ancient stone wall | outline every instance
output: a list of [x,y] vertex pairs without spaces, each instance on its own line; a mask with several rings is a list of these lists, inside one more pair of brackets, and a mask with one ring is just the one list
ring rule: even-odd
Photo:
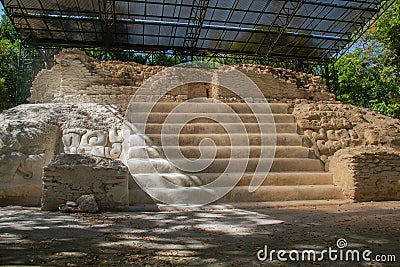
[[337,102],[314,102],[298,101],[294,106],[293,114],[296,118],[299,128],[300,134],[305,134],[304,144],[314,149],[316,154],[326,165],[329,170],[329,160],[338,150],[349,147],[354,147],[366,145],[383,145],[394,148],[400,149],[400,120],[391,118],[385,116],[367,109]]
[[60,205],[71,201],[75,201],[83,195],[88,195],[93,194],[101,211],[123,210],[127,210],[129,206],[128,180],[129,170],[119,161],[94,156],[82,155],[73,155],[61,154],[50,164],[44,168],[43,181],[43,192],[41,204],[43,210],[58,210]]
[[[285,101],[297,99],[303,99],[319,101],[334,100],[335,96],[328,92],[328,88],[324,83],[321,77],[310,74],[297,72],[289,69],[279,68],[274,68],[267,66],[248,64],[234,65],[234,67],[243,73],[253,81],[261,91],[267,99],[273,99],[276,101]],[[229,98],[235,98],[235,95],[230,91],[225,88],[221,88],[215,87],[213,94],[218,97],[229,101]],[[237,77],[237,83],[241,83],[241,77]]]
[[87,56],[83,51],[72,49],[65,49],[60,54],[55,57],[56,65],[50,70],[42,70],[36,78],[31,89],[30,103],[87,103],[114,104],[121,110],[125,110],[128,105],[131,98],[144,81],[164,68],[163,67],[142,65],[134,62],[104,61],[99,61]]
[[[56,65],[50,70],[44,70],[39,73],[32,86],[30,103],[86,103],[115,104],[122,112],[126,109],[131,98],[144,81],[166,68],[159,66],[147,66],[132,62],[106,61],[99,61],[89,57],[82,51],[66,49],[56,57]],[[297,99],[320,100],[333,100],[335,96],[329,93],[321,77],[281,68],[273,68],[266,66],[244,64],[233,66],[247,75],[260,89],[267,98],[281,101]],[[168,101],[183,101],[187,99],[199,97],[210,97],[217,98],[227,103],[236,96],[225,88],[213,87],[208,84],[200,83],[195,83],[179,87],[169,93]],[[170,72],[171,77],[162,77],[166,83],[179,77],[179,73]]]
[[367,147],[347,148],[336,152],[331,161],[331,171],[333,174],[335,184],[341,186],[346,197],[355,201],[373,201],[396,200],[400,200],[400,151],[389,148],[373,146]]

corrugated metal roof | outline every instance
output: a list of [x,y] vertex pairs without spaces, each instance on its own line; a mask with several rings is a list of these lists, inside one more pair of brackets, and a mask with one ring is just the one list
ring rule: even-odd
[[331,58],[352,41],[352,37],[378,12],[382,1],[369,0],[361,1],[324,0],[320,1],[310,0],[141,0],[132,1],[82,0],[1,0],[4,6],[25,41],[30,44],[39,45],[81,46],[88,47],[102,47],[141,50],[172,50],[199,53],[210,51],[215,52],[260,55],[272,57],[303,58],[315,60],[323,60]]

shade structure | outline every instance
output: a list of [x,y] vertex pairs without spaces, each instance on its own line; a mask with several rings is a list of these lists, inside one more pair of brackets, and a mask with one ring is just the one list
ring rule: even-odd
[[197,54],[212,52],[231,54],[241,54],[314,60],[330,60],[348,45],[367,24],[370,19],[381,10],[383,2],[393,1],[359,0],[348,1],[338,0],[225,0],[127,0],[123,1],[89,0],[1,0],[6,11],[24,40],[29,44],[42,46],[103,47],[110,49],[129,49],[141,51],[174,51]]

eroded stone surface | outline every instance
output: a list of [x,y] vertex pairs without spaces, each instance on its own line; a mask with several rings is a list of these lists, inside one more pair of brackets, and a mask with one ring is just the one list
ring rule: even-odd
[[367,147],[347,148],[336,152],[333,157],[330,163],[330,169],[333,174],[335,184],[341,186],[346,197],[356,201],[371,201],[394,200],[400,200],[400,151],[395,149],[375,146],[369,146]]
[[74,213],[78,212],[95,213],[99,211],[99,207],[98,206],[94,194],[89,194],[91,195],[82,195],[82,196],[78,198],[76,202],[72,201],[68,201],[64,204],[59,205],[59,210],[65,213]]
[[[121,111],[125,111],[131,98],[147,79],[167,68],[162,66],[147,66],[132,62],[106,61],[99,61],[88,56],[82,51],[72,49],[64,49],[56,58],[57,64],[50,70],[44,70],[39,73],[31,89],[30,103],[50,103],[54,102],[69,103],[99,103],[116,105]],[[328,100],[334,100],[334,95],[329,92],[321,77],[282,68],[274,68],[267,66],[248,64],[240,64],[233,67],[247,75],[259,88],[266,98],[282,101],[289,99]],[[224,88],[202,83],[194,83],[177,87],[163,97],[163,101],[175,101],[179,102],[198,97],[216,98],[224,102],[233,102],[238,101],[234,93]],[[160,80],[167,84],[181,80],[182,73],[178,70],[170,70],[168,76],[161,75]],[[218,80],[218,73],[216,73],[213,82]],[[239,76],[237,83],[243,82]]]
[[83,195],[77,199],[77,202],[80,213],[81,212],[95,213],[99,211],[99,207],[98,206],[94,195],[92,194],[88,195]]
[[63,131],[62,139],[64,146],[64,152],[70,154],[88,154],[110,158],[116,159],[120,157],[122,150],[122,141],[123,143],[122,130],[120,129],[112,129],[108,131],[100,130],[93,130],[87,129],[77,128],[75,129],[67,129]]
[[100,210],[104,211],[111,210],[123,210],[127,209],[129,205],[128,180],[129,170],[119,161],[96,156],[84,155],[61,154],[57,156],[55,160],[44,168],[43,181],[42,210],[58,210],[59,206],[70,201],[77,201],[78,207],[82,206],[84,199],[78,200],[83,195],[89,195],[93,194],[95,198]]
[[[328,92],[328,88],[320,76],[304,73],[282,68],[274,68],[267,66],[248,64],[239,64],[234,66],[234,68],[242,72],[254,82],[267,99],[272,99],[275,101],[282,101],[298,99],[303,99],[321,101],[334,100],[335,96]],[[235,102],[237,97],[231,92],[223,88],[216,88],[213,97],[218,98],[225,102]],[[240,84],[241,82],[240,77],[236,77],[237,81],[232,81],[232,82]],[[218,80],[218,76],[214,79]],[[254,102],[252,100],[247,102]],[[234,80],[235,77],[231,78]]]
[[132,62],[104,61],[98,61],[86,55],[83,51],[72,49],[66,49],[55,57],[56,65],[50,70],[43,70],[39,73],[32,86],[30,102],[33,103],[93,103],[114,104],[121,110],[125,110],[128,105],[131,98],[146,79],[163,69],[165,67],[153,66],[147,66]]
[[[64,152],[64,146],[62,142],[62,133],[71,128],[90,129],[91,132],[97,131],[107,133],[107,144],[103,147],[104,155],[115,157],[119,152],[120,141],[117,129],[121,129],[122,119],[115,107],[96,104],[76,104],[72,105],[64,104],[30,104],[20,106],[7,110],[0,114],[0,205],[14,204],[40,206],[42,168],[51,162],[55,155]],[[93,138],[88,138],[90,143]],[[111,139],[116,142],[111,143]]]
[[294,105],[293,114],[296,118],[300,131],[306,136],[305,145],[312,147],[320,159],[329,164],[329,158],[337,151],[344,148],[361,146],[366,145],[384,145],[396,149],[400,149],[400,120],[391,118],[369,110],[367,109],[337,102],[316,102],[310,103],[300,101]]

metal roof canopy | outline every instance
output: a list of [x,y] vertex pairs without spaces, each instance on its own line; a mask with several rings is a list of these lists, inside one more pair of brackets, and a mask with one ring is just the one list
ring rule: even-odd
[[11,18],[15,26],[27,44],[42,46],[101,47],[109,49],[131,49],[141,51],[150,51],[155,50],[166,51],[170,50],[196,54],[212,52],[255,55],[324,61],[332,58],[354,39],[372,17],[380,11],[382,1],[372,0],[355,0],[351,1],[335,0],[211,0],[114,0],[1,0],[7,13]]

